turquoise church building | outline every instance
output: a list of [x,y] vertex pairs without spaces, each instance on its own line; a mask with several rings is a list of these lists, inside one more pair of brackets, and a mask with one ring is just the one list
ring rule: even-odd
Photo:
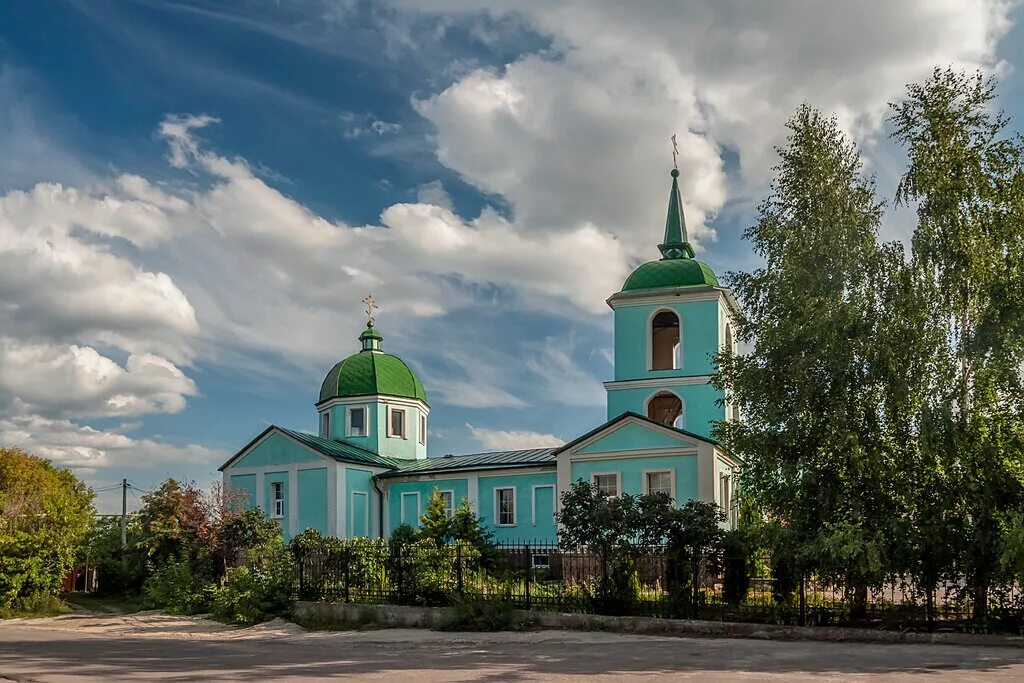
[[715,421],[740,419],[738,410],[710,383],[714,353],[734,345],[731,322],[739,308],[730,290],[720,285],[710,267],[696,260],[686,233],[677,169],[673,171],[661,258],[639,265],[607,302],[614,314],[614,376],[606,383],[607,421],[560,447],[428,457],[427,435],[430,406],[424,385],[404,361],[385,352],[372,316],[359,338],[361,349],[334,365],[324,378],[316,405],[319,429],[316,435],[277,426],[268,427],[220,467],[225,487],[244,491],[248,506],[259,506],[290,537],[308,528],[336,537],[386,536],[402,522],[416,527],[434,490],[440,490],[450,510],[465,498],[501,543],[556,543],[556,516],[561,494],[579,479],[596,484],[605,494],[665,492],[679,504],[692,499],[715,502],[727,512],[727,526],[736,524],[735,482],[740,463],[723,450],[710,434]]

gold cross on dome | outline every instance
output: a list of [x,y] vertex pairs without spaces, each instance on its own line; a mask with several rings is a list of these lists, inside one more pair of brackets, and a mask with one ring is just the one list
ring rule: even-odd
[[671,137],[672,146],[673,166],[676,169],[678,169],[677,162],[678,151],[678,147],[675,133]]
[[362,301],[366,306],[367,322],[367,328],[374,326],[374,322],[373,311],[379,308],[373,298],[372,294],[368,294]]

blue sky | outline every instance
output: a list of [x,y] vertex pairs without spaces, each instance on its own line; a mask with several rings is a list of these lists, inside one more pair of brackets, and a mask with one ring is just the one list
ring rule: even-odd
[[[482,2],[438,0],[427,13],[410,2],[6,2],[0,16],[0,444],[19,445],[74,469],[99,487],[126,477],[145,489],[169,475],[207,483],[223,460],[269,423],[313,430],[315,393],[331,364],[357,349],[362,297],[373,291],[385,347],[418,369],[431,399],[431,455],[553,444],[588,430],[604,419],[603,380],[610,378],[611,320],[604,302],[634,265],[657,255],[669,186],[670,134],[679,133],[685,211],[699,255],[720,274],[758,263],[740,238],[766,188],[785,119],[802,100],[834,113],[862,147],[883,196],[891,196],[904,159],[886,138],[886,105],[934,65],[954,64],[1000,74],[1003,108],[1019,119],[1021,42],[1016,3],[975,2],[747,3]],[[914,217],[907,211],[890,211],[882,237],[906,238]],[[117,499],[103,495],[99,507],[110,512]]]

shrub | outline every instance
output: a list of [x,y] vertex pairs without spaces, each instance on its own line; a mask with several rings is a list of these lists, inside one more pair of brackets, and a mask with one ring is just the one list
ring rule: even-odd
[[485,600],[468,597],[454,601],[450,612],[436,628],[442,631],[518,631],[527,630],[531,625],[531,620],[517,617],[511,603],[505,601]]
[[215,618],[228,622],[249,625],[264,621],[287,612],[291,604],[292,592],[292,556],[278,537],[252,550],[250,565],[229,569],[223,584],[212,593],[211,613]]
[[172,614],[197,614],[207,611],[215,586],[212,582],[205,581],[194,573],[189,562],[171,557],[145,581],[143,591],[144,605],[148,608],[163,609]]

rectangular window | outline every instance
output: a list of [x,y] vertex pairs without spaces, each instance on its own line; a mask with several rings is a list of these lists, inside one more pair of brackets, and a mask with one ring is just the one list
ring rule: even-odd
[[618,475],[614,473],[609,474],[597,474],[593,475],[592,483],[602,495],[606,496],[613,497],[618,495]]
[[348,419],[349,421],[347,435],[351,437],[357,437],[366,436],[366,407],[350,407],[348,410]]
[[391,408],[389,410],[389,437],[406,438],[405,409]]
[[550,566],[550,556],[546,554],[538,554],[532,556],[532,565],[534,569],[548,569]]
[[671,471],[664,471],[662,472],[650,472],[646,473],[646,492],[649,494],[665,494],[670,497],[674,497],[672,486],[672,475]]
[[453,517],[454,507],[454,491],[441,491],[441,495],[444,502],[445,515],[449,518]]
[[271,482],[271,499],[272,503],[271,510],[271,518],[283,518],[285,501],[284,496],[284,486],[283,482]]
[[514,526],[516,522],[515,511],[515,488],[499,488],[495,489],[496,513],[495,517],[499,526]]
[[419,431],[418,438],[420,445],[426,445],[426,416],[420,412],[419,417]]
[[321,416],[321,437],[326,439],[330,438],[330,412],[324,412]]

